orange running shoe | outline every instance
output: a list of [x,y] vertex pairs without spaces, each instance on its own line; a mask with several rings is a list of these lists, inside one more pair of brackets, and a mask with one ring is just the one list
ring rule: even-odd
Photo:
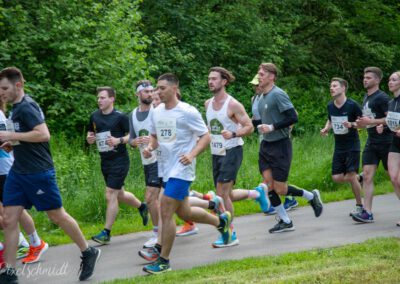
[[176,236],[188,236],[192,235],[197,234],[199,230],[194,223],[191,224],[187,222],[185,222],[181,229],[176,232]]
[[36,247],[34,247],[31,245],[30,245],[28,254],[22,261],[23,264],[29,264],[38,262],[43,253],[48,249],[48,244],[41,240],[41,242],[40,246]]

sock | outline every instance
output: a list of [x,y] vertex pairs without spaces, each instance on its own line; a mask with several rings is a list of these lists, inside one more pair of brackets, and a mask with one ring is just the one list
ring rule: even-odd
[[357,207],[362,207],[363,209],[363,204],[356,204]]
[[268,196],[271,202],[271,204],[273,207],[277,207],[277,206],[281,205],[281,200],[278,195],[274,190],[268,192]]
[[153,226],[153,233],[157,234],[158,232],[158,226]]
[[154,247],[158,252],[159,253],[161,253],[162,247],[160,244],[156,243]]
[[283,205],[281,204],[278,206],[274,207],[276,210],[281,220],[286,223],[289,224],[291,221]]
[[166,264],[169,264],[169,260],[164,258],[160,256],[159,258],[161,261],[162,262]]
[[260,197],[260,193],[258,191],[254,190],[249,190],[248,193],[248,198],[251,199],[256,199]]
[[0,242],[0,251],[4,250],[4,246],[3,243]]
[[311,201],[314,197],[313,193],[310,192],[306,190],[303,190],[303,194],[302,197],[303,197],[309,201]]
[[29,239],[30,239],[30,243],[33,247],[37,247],[41,245],[41,240],[37,233],[36,229],[32,234],[28,235]]
[[19,241],[18,245],[20,246],[29,247],[29,244],[24,236],[22,232],[20,232],[19,235]]
[[142,202],[139,208],[137,209],[141,212],[146,208],[146,204]]
[[105,228],[102,230],[106,232],[109,237],[111,233],[111,230]]
[[215,202],[213,201],[209,201],[208,209],[210,210],[214,210],[215,208]]
[[313,194],[310,192],[304,189],[298,188],[297,186],[293,185],[288,185],[288,190],[287,195],[294,196],[304,197],[305,198],[309,201],[313,199]]

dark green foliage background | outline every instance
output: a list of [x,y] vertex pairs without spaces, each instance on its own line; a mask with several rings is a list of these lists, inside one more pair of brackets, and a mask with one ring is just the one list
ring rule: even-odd
[[146,77],[154,79],[164,72],[174,72],[179,76],[184,100],[195,105],[203,111],[203,101],[210,96],[207,87],[207,76],[209,67],[218,65],[226,67],[233,72],[237,79],[229,88],[230,92],[250,110],[250,98],[253,92],[248,83],[252,79],[260,62],[275,62],[282,72],[277,83],[289,93],[300,115],[300,120],[295,132],[303,133],[320,125],[326,120],[325,107],[329,99],[328,89],[329,79],[335,75],[349,80],[351,96],[360,102],[362,97],[362,71],[365,66],[379,66],[384,70],[385,76],[382,86],[385,90],[388,75],[399,68],[400,54],[400,2],[396,0],[343,1],[339,0],[293,0],[289,1],[271,0],[213,0],[207,1],[147,0],[143,1],[121,0],[88,0],[78,1],[56,0],[39,1],[23,0],[0,0],[0,67],[17,66],[22,69],[27,81],[26,90],[40,103],[46,114],[48,123],[53,132],[65,132],[68,137],[83,134],[89,114],[96,108],[95,90],[97,86],[111,85],[117,89],[118,96],[117,101],[118,108],[129,112],[136,104],[132,86],[135,82]]

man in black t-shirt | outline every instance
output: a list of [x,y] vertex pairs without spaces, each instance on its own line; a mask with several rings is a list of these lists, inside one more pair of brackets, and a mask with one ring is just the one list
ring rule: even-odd
[[[29,209],[34,205],[38,211],[46,211],[50,219],[64,230],[77,245],[82,253],[82,260],[79,280],[88,280],[93,274],[96,263],[100,256],[100,249],[89,247],[77,223],[63,208],[60,193],[57,185],[54,167],[49,146],[50,134],[45,121],[43,113],[38,104],[30,97],[24,93],[24,80],[21,71],[13,66],[0,71],[0,97],[13,105],[11,117],[15,132],[7,131],[0,131],[1,149],[13,145],[15,159],[6,181],[3,194],[4,216],[4,228],[7,268],[0,273],[0,283],[17,283],[18,279],[15,268],[19,229],[18,221],[24,208]],[[17,145],[10,141],[20,141]]]
[[356,200],[356,206],[362,207],[361,186],[357,174],[359,169],[360,155],[360,142],[355,122],[362,114],[360,106],[354,101],[346,97],[346,92],[348,85],[347,81],[341,78],[332,78],[330,86],[330,92],[333,99],[327,106],[328,114],[328,120],[325,126],[321,131],[321,135],[326,136],[331,128],[333,129],[335,140],[335,148],[332,163],[332,178],[335,182],[342,183],[350,183]]
[[368,138],[366,142],[362,157],[363,163],[363,175],[364,203],[364,207],[362,211],[352,215],[353,219],[358,222],[369,223],[373,222],[372,205],[374,186],[373,179],[380,161],[381,161],[386,171],[387,169],[388,154],[392,139],[390,130],[386,127],[380,135],[377,131],[376,125],[384,123],[388,108],[388,103],[390,99],[388,95],[379,89],[379,85],[383,75],[381,69],[374,67],[367,67],[364,71],[364,87],[367,91],[363,103],[363,116],[357,120],[357,125],[361,127],[366,127],[368,132]]
[[104,229],[98,234],[92,237],[93,240],[101,244],[107,244],[110,242],[111,230],[116,218],[118,211],[120,201],[121,202],[138,209],[144,225],[147,225],[148,219],[148,212],[146,204],[141,202],[130,192],[126,192],[123,187],[125,179],[129,170],[129,158],[125,144],[128,142],[129,134],[129,120],[126,115],[114,109],[115,91],[110,87],[102,87],[97,89],[98,94],[97,96],[99,109],[91,114],[88,128],[87,141],[90,145],[96,143],[101,159],[101,169],[106,185],[106,191],[105,193],[107,202],[106,221]]

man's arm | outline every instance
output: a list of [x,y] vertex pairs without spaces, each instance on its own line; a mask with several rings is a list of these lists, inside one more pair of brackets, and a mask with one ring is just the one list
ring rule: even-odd
[[208,147],[211,141],[211,137],[209,133],[208,132],[206,133],[200,137],[195,146],[190,153],[181,155],[179,160],[182,164],[187,165],[191,163],[192,163],[193,159],[195,158]]
[[[228,107],[232,110],[233,114],[233,120],[241,125],[242,127],[238,129],[236,133],[236,137],[241,137],[249,135],[254,132],[254,128],[252,122],[244,108],[242,104],[235,100],[232,100],[229,105]],[[229,139],[234,138],[232,132],[227,130],[223,130],[221,133],[225,139]]]
[[18,132],[0,131],[0,141],[6,142],[15,140],[19,141],[28,142],[34,143],[47,142],[50,140],[50,134],[47,126],[45,122],[35,126],[31,131],[25,132]]

